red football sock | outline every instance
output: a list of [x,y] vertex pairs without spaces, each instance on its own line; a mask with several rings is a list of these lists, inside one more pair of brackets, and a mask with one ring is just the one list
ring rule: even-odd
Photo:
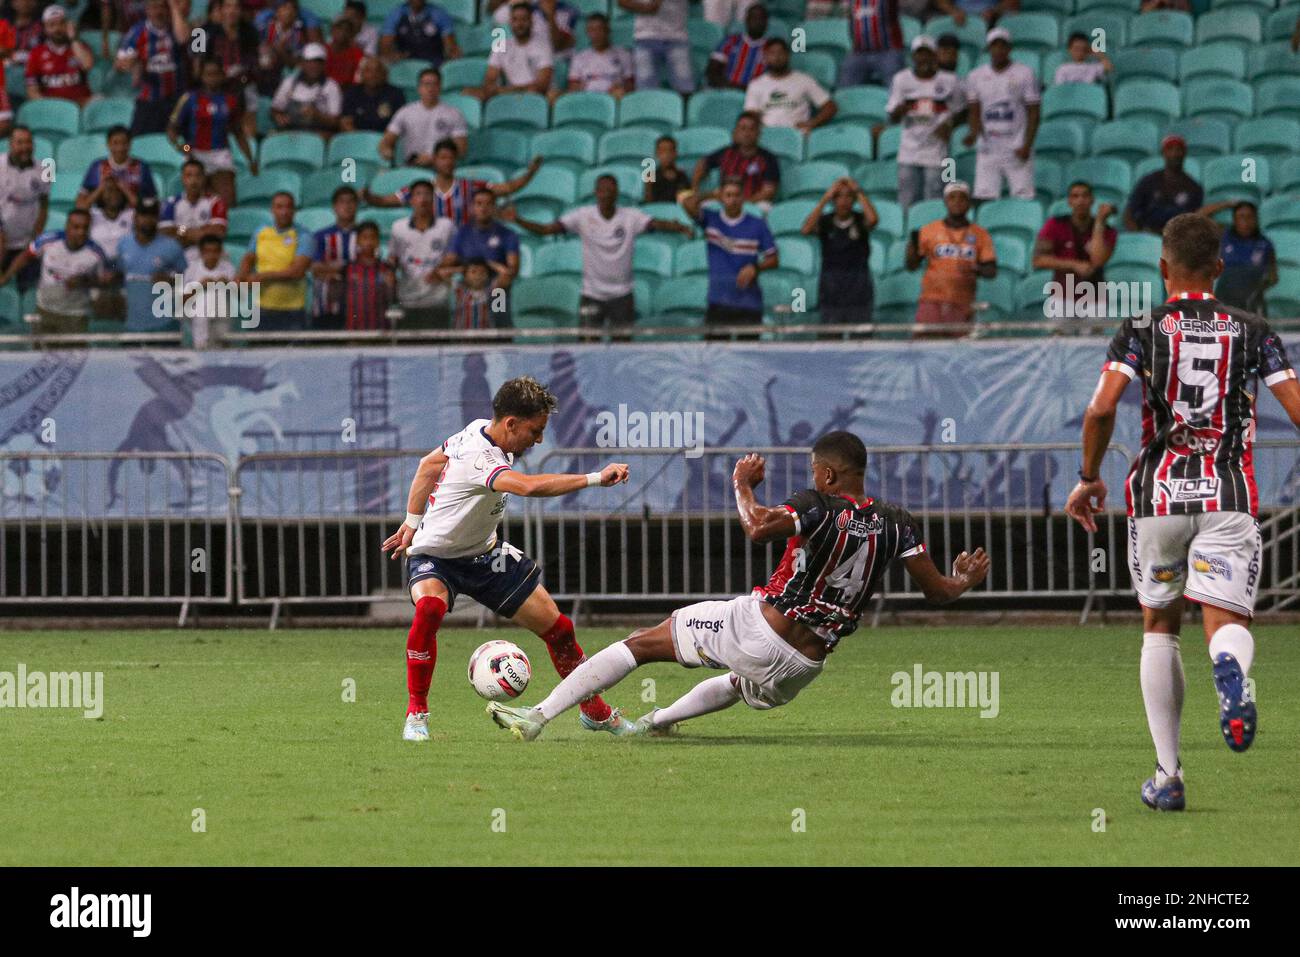
[[437,631],[447,610],[446,602],[435,596],[424,596],[417,601],[413,623],[408,634],[407,649],[407,678],[409,698],[408,714],[428,711],[427,696],[435,666],[437,650],[436,639]]
[[[562,678],[567,677],[586,658],[576,641],[573,623],[566,615],[560,614],[553,625],[541,637],[545,643],[554,666]],[[594,721],[603,721],[610,717],[611,708],[599,695],[595,695],[580,704],[581,712]]]

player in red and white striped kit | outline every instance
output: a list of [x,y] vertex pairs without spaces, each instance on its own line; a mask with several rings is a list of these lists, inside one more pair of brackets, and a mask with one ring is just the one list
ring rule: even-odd
[[1262,318],[1218,303],[1211,292],[1221,269],[1218,228],[1208,217],[1184,213],[1165,225],[1160,266],[1169,298],[1148,316],[1126,320],[1111,344],[1097,389],[1084,417],[1081,478],[1068,500],[1065,511],[1090,532],[1097,531],[1093,515],[1103,509],[1107,490],[1098,473],[1111,436],[1121,395],[1132,379],[1139,378],[1143,389],[1142,446],[1125,482],[1129,519],[1129,563],[1145,624],[1140,676],[1148,722],[1157,753],[1156,774],[1141,787],[1143,803],[1160,810],[1182,810],[1186,803],[1178,748],[1184,680],[1178,640],[1185,597],[1200,604],[1220,705],[1221,730],[1230,749],[1244,752],[1255,738],[1257,708],[1246,681],[1255,652],[1250,628],[1259,577],[1261,549],[1251,445],[1254,440],[1257,379],[1268,385],[1295,425],[1300,426],[1300,387],[1280,339]]

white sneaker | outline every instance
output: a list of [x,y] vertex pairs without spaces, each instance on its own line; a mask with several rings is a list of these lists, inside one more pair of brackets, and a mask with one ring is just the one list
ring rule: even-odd
[[490,702],[486,710],[498,726],[511,731],[518,740],[531,741],[537,738],[545,727],[545,719],[532,707],[511,707],[495,702]]
[[402,735],[404,741],[421,742],[429,741],[428,720],[428,712],[408,713]]

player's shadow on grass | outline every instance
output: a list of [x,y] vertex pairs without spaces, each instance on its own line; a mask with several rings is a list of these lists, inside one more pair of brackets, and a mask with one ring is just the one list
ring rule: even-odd
[[[723,735],[704,736],[686,732],[657,739],[655,744],[681,746],[697,745],[726,746],[781,745],[851,747],[953,747],[953,738],[927,738],[908,733],[870,732],[816,733],[794,732],[779,734]],[[1011,750],[1017,746],[1004,740],[974,740],[962,738],[959,745],[964,749],[975,748]]]

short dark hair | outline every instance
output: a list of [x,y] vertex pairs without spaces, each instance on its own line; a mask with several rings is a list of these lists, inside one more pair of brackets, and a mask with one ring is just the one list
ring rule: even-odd
[[85,216],[88,220],[92,217],[88,210],[74,207],[73,209],[69,210],[65,217],[65,221],[75,216]]
[[110,127],[105,134],[105,141],[111,140],[115,136],[119,134],[126,135],[130,140],[131,136],[130,130],[124,125],[118,124]]
[[223,241],[222,236],[210,233],[201,237],[198,244],[200,248],[206,247],[214,245],[221,246]]
[[1167,222],[1162,232],[1162,253],[1168,263],[1179,270],[1199,276],[1211,274],[1220,256],[1221,235],[1219,226],[1210,217],[1194,213],[1184,213],[1174,217]]
[[524,419],[530,419],[540,415],[553,413],[559,407],[556,398],[544,386],[531,376],[524,375],[507,381],[497,391],[492,402],[494,419],[498,421],[508,416],[514,416]]
[[747,110],[740,113],[737,118],[737,124],[744,119],[749,119],[756,123],[761,127],[763,124],[763,117],[761,113],[755,110]]
[[1090,43],[1088,35],[1081,31],[1077,31],[1070,34],[1067,41],[1067,47],[1078,41],[1082,41],[1086,43]]
[[789,45],[784,38],[777,36],[772,36],[765,40],[763,45],[765,49],[771,46],[778,45],[789,51]]
[[435,67],[426,67],[420,71],[417,78],[417,82],[422,82],[426,75],[432,75],[436,77],[441,84],[442,78],[440,70]]
[[467,269],[475,267],[490,268],[486,259],[480,256],[468,259],[464,264],[465,268]]
[[594,20],[602,22],[608,25],[609,19],[607,15],[601,12],[597,11],[589,14],[586,18],[587,22],[590,22]]
[[354,199],[358,198],[358,194],[352,186],[346,185],[342,185],[334,190],[331,197],[331,205],[337,202],[341,196],[351,195]]
[[197,159],[191,157],[191,158],[182,163],[181,168],[182,172],[187,168],[191,166],[195,166],[199,168],[200,172],[206,173],[203,163]]
[[471,197],[472,201],[482,194],[486,194],[490,196],[495,204],[496,197],[495,194],[489,186],[485,185],[481,185],[474,189]]
[[719,190],[728,186],[734,185],[743,190],[744,186],[744,178],[734,175],[726,175],[721,178],[719,185]]
[[280,190],[273,193],[271,200],[272,203],[281,196],[288,197],[295,207],[297,207],[297,203],[296,198],[292,192],[288,190]]
[[377,223],[372,220],[367,220],[360,223],[356,228],[356,232],[358,236],[364,232],[373,232],[377,237],[381,235],[380,229]]
[[412,193],[418,188],[427,188],[433,193],[435,189],[433,182],[427,179],[419,179],[412,182],[407,185],[408,195]]
[[655,142],[656,147],[665,141],[670,142],[675,146],[677,145],[675,138],[671,135],[666,133],[660,135]]
[[514,0],[509,6],[511,16],[517,8],[522,8],[529,12],[531,17],[532,9],[530,3],[525,0]]
[[459,154],[459,148],[453,138],[444,138],[437,141],[434,146],[433,152],[436,154],[445,150],[449,149],[455,153]]
[[348,0],[344,5],[344,9],[349,9],[359,13],[365,19],[368,15],[368,9],[366,3],[361,0]]
[[1093,190],[1091,183],[1085,180],[1079,179],[1070,183],[1067,189],[1067,194],[1075,188],[1080,187],[1086,188],[1091,193]]
[[811,452],[815,458],[827,460],[837,464],[848,472],[860,475],[865,473],[867,456],[865,445],[859,437],[848,431],[839,430],[827,433],[817,440]]
[[946,33],[939,36],[937,42],[937,46],[941,47],[960,48],[960,40],[958,36],[952,33]]

